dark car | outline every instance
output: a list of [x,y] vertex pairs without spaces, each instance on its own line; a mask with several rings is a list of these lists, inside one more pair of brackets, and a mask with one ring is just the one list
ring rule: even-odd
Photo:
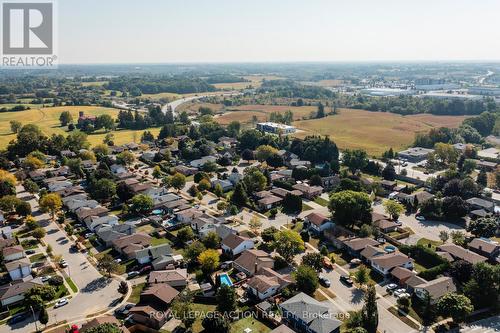
[[24,313],[18,314],[14,316],[9,320],[8,319],[8,324],[12,324],[10,325],[16,324],[22,322],[28,318],[29,314],[26,312]]
[[24,252],[28,255],[35,254],[35,250],[31,249],[29,249]]
[[321,276],[320,275],[319,280],[320,284],[324,286],[325,287],[330,287],[331,283],[329,279],[325,277]]
[[340,277],[340,281],[347,285],[352,286],[353,284],[353,282],[349,276],[347,276],[341,275]]
[[139,271],[140,274],[144,274],[150,272],[152,270],[152,266],[148,266],[150,265],[142,267]]
[[120,319],[124,319],[125,318],[129,315],[130,311],[131,308],[135,306],[135,304],[132,304],[130,303],[120,307],[114,311],[115,316]]

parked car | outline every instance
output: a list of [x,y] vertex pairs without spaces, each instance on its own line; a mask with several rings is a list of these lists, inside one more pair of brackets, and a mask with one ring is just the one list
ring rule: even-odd
[[394,295],[395,297],[399,297],[402,294],[406,293],[406,289],[403,288],[399,288],[401,289],[398,289],[394,291]]
[[59,300],[55,303],[54,308],[58,308],[68,304],[68,300],[67,298],[63,298]]
[[386,290],[389,292],[395,290],[398,286],[397,284],[391,283],[386,286]]
[[22,322],[28,318],[29,317],[29,313],[28,312],[24,312],[24,313],[17,314],[13,316],[13,317],[8,320],[8,324],[11,325],[16,324]]
[[340,281],[349,286],[352,286],[353,285],[353,281],[352,280],[349,276],[341,275],[340,277]]
[[127,278],[133,278],[139,275],[140,273],[137,271],[131,271],[127,273]]
[[402,293],[395,297],[398,299],[403,298],[409,298],[412,296],[408,293],[404,292],[405,293]]
[[27,250],[24,252],[28,255],[30,255],[35,254],[35,250],[31,249]]
[[363,262],[360,259],[356,258],[355,258],[351,260],[350,263],[351,266],[356,266],[361,264]]
[[330,287],[331,283],[329,279],[323,276],[320,276],[319,279],[320,284],[324,286],[325,287]]
[[122,261],[122,259],[118,258],[114,260],[114,262],[120,264]]
[[65,268],[69,267],[68,266],[68,264],[64,261],[62,261],[59,263],[60,267]]
[[425,217],[421,215],[419,215],[415,217],[417,220],[421,221],[425,221]]
[[330,270],[334,269],[334,267],[330,260],[328,258],[324,257],[323,256],[322,263],[322,264],[325,269],[329,269]]
[[125,318],[129,315],[130,309],[134,306],[136,305],[130,303],[120,307],[114,311],[115,316],[120,319],[124,319]]
[[41,281],[45,283],[46,282],[50,280],[51,276],[47,275],[46,276],[42,276],[41,279]]
[[140,274],[144,274],[150,272],[152,270],[152,266],[149,265],[147,266],[142,267],[139,271]]

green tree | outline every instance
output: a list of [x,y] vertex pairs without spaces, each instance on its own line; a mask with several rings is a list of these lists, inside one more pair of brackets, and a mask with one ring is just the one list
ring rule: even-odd
[[46,233],[45,229],[42,228],[42,227],[38,227],[34,229],[31,234],[33,237],[39,241],[43,238],[45,237]]
[[299,196],[289,193],[287,193],[283,199],[282,203],[283,211],[284,213],[291,214],[299,214],[302,210],[302,198]]
[[99,180],[91,187],[93,188],[92,195],[96,200],[105,201],[110,200],[116,193],[116,184],[115,182],[111,180],[106,178],[103,178]]
[[455,323],[459,323],[463,322],[469,314],[471,314],[474,308],[469,298],[463,295],[458,294],[454,293],[448,293],[440,298],[437,304],[437,309],[438,313],[444,317],[451,317]]
[[139,194],[134,196],[131,200],[131,205],[130,207],[131,211],[137,214],[145,214],[149,212],[153,207],[153,199],[150,197],[146,195],[142,194]]
[[204,244],[200,241],[197,240],[188,245],[184,252],[185,257],[192,262],[197,261],[200,254],[206,250]]
[[275,240],[274,247],[276,250],[286,261],[291,262],[293,256],[304,251],[305,250],[304,243],[300,235],[296,232],[292,230],[283,230],[278,232],[275,236]]
[[10,126],[12,133],[18,134],[17,133],[21,130],[22,126],[22,123],[16,120],[12,120],[11,122],[10,120]]
[[27,179],[23,182],[23,186],[26,191],[32,194],[38,193],[39,191],[40,190],[38,185],[33,181],[29,179]]
[[476,182],[482,186],[485,187],[487,186],[487,174],[485,170],[483,169],[481,169],[477,177]]
[[365,151],[361,150],[350,150],[348,149],[343,152],[342,161],[344,165],[348,167],[352,174],[354,174],[359,170],[361,170],[367,165],[368,161],[367,154]]
[[360,265],[360,266],[356,272],[355,271],[354,276],[356,280],[360,285],[364,285],[365,284],[369,281],[369,277],[368,270],[365,265]]
[[262,145],[256,148],[255,155],[258,160],[262,162],[267,160],[267,159],[273,155],[278,153],[278,150],[275,148],[271,146],[267,145]]
[[120,272],[119,271],[119,264],[115,262],[115,261],[112,256],[107,253],[97,258],[98,266],[98,268],[104,271],[108,274],[110,278],[112,274]]
[[189,300],[174,300],[171,306],[171,310],[175,318],[181,321],[186,329],[190,329],[194,323],[196,318],[192,315],[193,309],[192,302]]
[[332,194],[330,198],[329,206],[328,206],[336,220],[342,224],[348,226],[353,226],[357,224],[362,224],[371,220],[371,201],[369,197],[366,193],[358,192],[348,190],[335,193]]
[[128,293],[129,287],[127,282],[123,281],[122,280],[119,284],[118,288],[117,290],[120,294],[125,295]]
[[198,184],[198,190],[203,192],[209,190],[211,188],[211,184],[209,180],[206,179],[202,179]]
[[408,297],[401,297],[397,299],[397,303],[399,308],[403,311],[407,313],[408,312],[411,305],[411,299]]
[[180,243],[185,243],[193,239],[195,235],[191,227],[190,226],[186,226],[178,230],[177,234],[177,238]]
[[135,160],[135,158],[134,154],[129,151],[123,151],[116,156],[117,163],[124,165],[128,165],[132,164]]
[[220,238],[215,231],[209,231],[203,239],[203,243],[207,249],[215,249],[219,248],[221,239]]
[[391,181],[393,181],[395,180],[397,176],[394,166],[390,163],[388,163],[382,171],[382,175],[383,179]]
[[41,324],[46,325],[48,325],[47,324],[49,320],[49,316],[47,310],[44,308],[43,307],[40,311],[38,319]]
[[240,182],[239,181],[236,185],[235,189],[230,199],[233,204],[239,207],[246,205],[248,198],[245,190],[242,183]]
[[319,282],[317,273],[312,267],[305,265],[300,265],[294,275],[295,281],[297,289],[307,294],[311,295],[315,292],[319,285]]
[[378,311],[376,299],[376,292],[374,284],[369,284],[366,292],[364,298],[365,303],[361,311],[362,322],[362,326],[365,328],[368,333],[376,333],[378,325]]
[[217,305],[217,310],[223,314],[232,312],[236,310],[237,301],[237,297],[235,289],[225,284],[221,284],[217,291],[216,297]]
[[500,222],[498,218],[494,217],[486,217],[484,218],[480,218],[476,220],[471,220],[467,228],[467,231],[471,232],[474,236],[479,237],[483,237],[487,238],[495,236],[496,231],[500,228]]
[[439,233],[439,237],[442,242],[445,243],[449,239],[449,235],[447,231],[445,230],[441,230]]
[[213,191],[216,196],[220,198],[223,197],[224,197],[224,192],[222,186],[220,184],[216,184],[215,188],[214,186],[214,191]]
[[180,190],[184,187],[186,182],[186,178],[183,174],[177,173],[175,173],[172,177],[171,182],[171,186],[178,190]]
[[202,322],[202,325],[204,329],[204,332],[209,333],[229,333],[230,331],[230,323],[228,318],[224,316],[205,316],[205,317]]
[[73,122],[73,118],[70,112],[68,111],[63,111],[60,115],[59,120],[61,124],[62,127],[67,126],[71,123]]
[[392,219],[396,219],[405,211],[405,207],[400,203],[394,200],[385,200],[383,203],[384,209],[386,213],[390,215]]
[[319,273],[322,269],[323,265],[323,255],[319,253],[315,252],[305,254],[302,258],[302,265],[304,265],[308,266],[312,268]]

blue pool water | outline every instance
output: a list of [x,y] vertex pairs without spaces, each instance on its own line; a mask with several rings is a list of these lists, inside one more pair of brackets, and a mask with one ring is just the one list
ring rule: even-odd
[[233,284],[231,280],[228,275],[229,274],[224,273],[224,274],[219,275],[221,284],[223,284],[231,287]]
[[397,247],[390,245],[388,245],[385,247],[385,251],[388,253],[390,253],[395,252],[396,248]]

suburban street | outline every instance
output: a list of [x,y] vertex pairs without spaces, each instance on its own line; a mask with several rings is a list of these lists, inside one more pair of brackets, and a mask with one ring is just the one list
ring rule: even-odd
[[[77,294],[70,299],[68,304],[57,309],[52,308],[48,309],[49,317],[49,321],[47,325],[52,325],[60,322],[64,320],[70,324],[75,321],[83,320],[89,315],[106,310],[117,305],[112,303],[121,297],[117,290],[119,283],[117,280],[104,278],[88,261],[86,255],[78,252],[71,254],[69,250],[72,243],[66,238],[65,234],[55,223],[51,221],[49,215],[40,212],[37,201],[34,199],[29,200],[32,207],[33,215],[40,225],[45,227],[47,234],[44,240],[46,244],[51,244],[54,254],[60,254],[69,263],[65,273],[72,279],[79,289]],[[35,331],[35,325],[31,317],[30,319],[12,326],[6,325],[0,325],[0,332],[20,332]],[[22,198],[28,195],[22,186],[17,186],[18,197]]]

